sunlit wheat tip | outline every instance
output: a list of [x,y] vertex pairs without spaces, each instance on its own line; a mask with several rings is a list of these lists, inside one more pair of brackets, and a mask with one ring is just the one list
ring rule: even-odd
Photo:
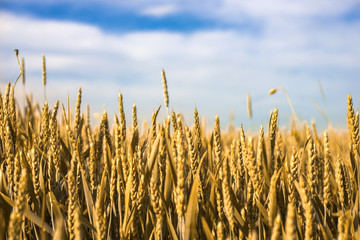
[[276,93],[277,91],[277,89],[273,88],[274,89],[270,89],[268,93],[270,94],[268,95],[272,95]]

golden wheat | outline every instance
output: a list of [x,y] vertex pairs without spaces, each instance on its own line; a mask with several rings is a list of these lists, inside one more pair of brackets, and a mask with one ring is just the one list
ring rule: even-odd
[[[359,188],[359,114],[354,112],[354,102],[349,94],[347,106],[348,133],[330,128],[322,133],[313,122],[312,127],[297,121],[287,132],[278,126],[278,108],[271,113],[268,132],[261,126],[258,134],[246,132],[242,126],[238,129],[231,128],[226,132],[220,130],[220,117],[216,116],[213,131],[209,134],[201,124],[198,110],[194,108],[194,125],[187,125],[182,115],[174,111],[162,121],[157,119],[159,110],[153,113],[149,127],[139,128],[136,105],[133,106],[131,127],[126,125],[122,93],[118,98],[118,112],[114,117],[114,125],[110,129],[107,111],[103,113],[99,123],[90,125],[90,109],[88,105],[85,114],[81,114],[82,89],[80,87],[74,110],[68,109],[62,104],[62,115],[58,116],[59,101],[51,110],[47,102],[35,103],[30,95],[25,96],[26,105],[23,109],[16,107],[15,86],[9,83],[0,99],[0,214],[4,220],[0,222],[0,239],[202,239],[355,239],[360,235]],[[163,88],[166,108],[169,100],[166,80],[163,72]],[[25,85],[25,64],[21,61],[20,70]],[[46,81],[45,57],[43,63],[43,84],[45,89]],[[249,100],[249,118],[253,115]],[[323,142],[319,137],[323,133]]]

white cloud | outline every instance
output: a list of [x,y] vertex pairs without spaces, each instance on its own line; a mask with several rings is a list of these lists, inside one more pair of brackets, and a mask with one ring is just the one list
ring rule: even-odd
[[221,9],[228,14],[233,15],[240,11],[245,13],[250,16],[259,17],[274,17],[285,16],[290,17],[319,16],[326,16],[337,15],[345,12],[349,10],[356,2],[352,0],[346,0],[341,2],[334,0],[319,0],[315,2],[310,0],[296,1],[280,0],[270,1],[262,0],[246,1],[228,0],[220,1]]
[[[255,124],[264,123],[268,120],[269,110],[278,105],[283,125],[291,112],[282,93],[268,97],[267,92],[270,88],[282,86],[288,90],[293,100],[295,109],[307,120],[314,116],[321,120],[312,100],[321,100],[317,84],[318,79],[322,80],[328,99],[330,117],[337,123],[345,124],[346,96],[348,92],[353,94],[355,105],[360,103],[360,94],[354,89],[359,89],[360,47],[357,43],[360,39],[359,22],[322,24],[317,22],[312,23],[291,17],[286,21],[278,21],[276,17],[268,17],[271,21],[263,23],[261,33],[257,34],[232,30],[210,30],[191,33],[171,33],[163,31],[142,31],[119,34],[105,32],[94,26],[71,22],[51,21],[22,16],[0,11],[1,24],[0,29],[0,69],[1,91],[7,81],[17,79],[18,69],[13,49],[20,48],[20,55],[25,57],[27,78],[27,91],[36,93],[38,100],[42,100],[41,75],[41,53],[45,53],[47,58],[48,80],[48,94],[50,103],[58,99],[66,103],[68,90],[71,97],[75,102],[77,89],[83,87],[84,103],[90,103],[93,112],[101,112],[105,108],[111,113],[116,111],[118,90],[123,91],[128,116],[130,116],[132,103],[137,103],[140,117],[147,119],[151,118],[151,111],[163,102],[160,72],[161,68],[165,68],[168,78],[170,105],[177,111],[185,112],[188,122],[192,122],[191,117],[192,108],[196,105],[201,113],[212,121],[217,112],[226,120],[231,109],[235,109],[237,123],[247,122],[245,95],[250,92],[253,97]],[[256,14],[256,9],[250,10],[251,15]]]
[[151,6],[151,7],[144,9],[139,13],[142,15],[157,17],[162,17],[176,13],[180,9],[176,6],[171,4],[167,4],[165,5]]

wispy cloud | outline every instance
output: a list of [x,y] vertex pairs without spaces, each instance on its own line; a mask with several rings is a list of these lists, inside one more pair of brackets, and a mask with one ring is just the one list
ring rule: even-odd
[[142,15],[157,17],[162,17],[176,13],[179,11],[179,8],[176,6],[172,4],[168,4],[164,5],[152,6],[151,7],[144,9],[139,13]]

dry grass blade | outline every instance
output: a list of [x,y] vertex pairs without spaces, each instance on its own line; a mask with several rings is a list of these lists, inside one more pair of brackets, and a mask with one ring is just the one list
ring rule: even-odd
[[94,214],[95,208],[92,197],[88,184],[84,175],[84,173],[82,169],[81,170],[81,177],[83,190],[85,197],[85,199],[89,216],[90,223],[96,222],[94,220]]
[[[37,215],[33,212],[28,209],[25,209],[24,216],[36,225],[41,228],[43,227],[45,231],[51,235],[52,237],[54,234],[54,232],[52,228],[46,223],[43,224],[42,218]],[[14,207],[14,201],[7,196],[1,192],[0,193],[0,194],[5,201],[12,207]]]
[[194,239],[197,237],[197,225],[196,221],[198,213],[198,190],[200,179],[200,171],[204,158],[203,158],[199,164],[196,174],[194,178],[193,184],[191,188],[190,195],[188,200],[188,204],[186,209],[185,218],[185,240]]
[[145,175],[145,182],[148,182],[150,178],[152,171],[156,163],[158,150],[159,149],[159,145],[161,137],[161,133],[158,133],[158,134],[154,143],[152,149],[150,156],[147,163],[148,163]]
[[170,232],[170,235],[173,240],[178,240],[178,235],[177,237],[176,231],[173,225],[168,212],[166,209],[167,209],[165,205],[165,201],[162,201],[162,204],[163,202],[165,212],[167,225]]
[[210,228],[208,224],[203,216],[200,217],[201,223],[201,225],[203,229],[206,239],[211,240],[215,239],[214,238]]

